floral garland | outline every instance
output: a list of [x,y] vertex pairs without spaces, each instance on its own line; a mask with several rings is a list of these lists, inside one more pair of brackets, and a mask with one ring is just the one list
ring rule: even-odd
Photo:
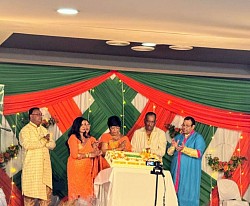
[[169,132],[169,136],[172,138],[174,138],[176,135],[181,134],[182,131],[181,128],[178,128],[171,124],[168,124],[164,126],[166,127],[166,128]]
[[43,124],[41,125],[48,129],[49,127],[55,125],[55,123],[59,122],[58,121],[52,117],[48,118],[50,119],[43,119],[41,124]]
[[247,161],[246,157],[242,156],[237,156],[233,155],[229,161],[229,162],[224,161],[220,161],[218,157],[216,157],[212,158],[209,154],[207,158],[208,164],[212,169],[214,171],[223,172],[225,178],[231,178],[233,174],[233,173],[237,168],[239,166],[243,165],[245,161]]
[[[42,119],[42,121],[41,125],[46,128],[48,129],[49,127],[55,125],[55,123],[58,123],[58,120],[57,120],[52,117],[48,118],[50,119],[44,118],[46,119]],[[25,118],[22,118],[21,121],[23,125],[23,126],[29,123],[29,119]]]
[[13,145],[9,146],[5,152],[1,153],[0,154],[0,168],[4,168],[5,166],[8,162],[9,161],[13,158],[17,157],[17,155],[19,151],[19,146],[17,145]]

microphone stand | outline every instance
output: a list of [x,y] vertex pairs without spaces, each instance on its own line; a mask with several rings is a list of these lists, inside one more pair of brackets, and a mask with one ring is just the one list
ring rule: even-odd
[[158,175],[159,175],[157,172],[156,177],[156,183],[155,196],[155,202],[154,206],[157,206],[157,200],[158,186]]
[[157,200],[158,186],[158,176],[161,175],[164,177],[166,176],[163,174],[163,169],[160,165],[156,165],[158,166],[155,166],[151,172],[151,174],[155,174],[156,176],[156,182],[155,197],[155,201],[154,206],[157,206]]

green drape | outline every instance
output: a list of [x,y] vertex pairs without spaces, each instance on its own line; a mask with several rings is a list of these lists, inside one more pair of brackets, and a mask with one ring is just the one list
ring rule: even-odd
[[[215,78],[196,76],[176,75],[148,73],[126,72],[122,73],[142,83],[164,92],[201,104],[229,110],[250,113],[250,81],[246,80]],[[52,66],[22,65],[10,64],[0,64],[0,83],[5,85],[5,95],[11,95],[50,89],[90,79],[107,73],[107,70],[99,70],[83,68],[58,67]],[[106,123],[109,116],[122,114],[122,96],[121,83],[117,78],[113,81],[109,79],[96,87],[92,95],[95,101],[91,106],[91,113],[88,114],[88,110],[84,111],[83,117],[89,116],[92,124],[92,135],[99,138],[102,133],[106,131],[107,127]],[[58,139],[56,148],[51,153],[53,172],[53,181],[55,193],[62,197],[67,194],[67,188],[66,165],[68,154],[67,146],[65,144],[67,137],[67,132]],[[125,134],[130,130],[140,114],[131,103],[136,94],[134,90],[124,85],[125,106]],[[200,199],[201,205],[205,205],[208,201],[211,188],[211,181],[214,185],[214,180],[211,180],[210,176],[203,172],[201,184],[201,195]],[[207,125],[197,124],[196,130],[203,135],[208,146],[216,129]],[[10,125],[15,124],[15,115],[5,116]],[[171,159],[169,156],[164,156],[164,167],[169,168]],[[17,136],[22,125],[18,122],[17,129]],[[18,117],[19,119],[28,114],[23,113]]]
[[[119,117],[123,121],[123,109],[124,111],[124,134],[127,134],[130,129],[134,124],[140,114],[137,109],[133,106],[132,101],[137,93],[133,89],[128,87],[127,85],[120,82],[118,78],[116,78],[113,80],[109,79],[96,87],[95,88],[94,92],[91,93],[95,101],[91,106],[91,111],[90,122],[93,122],[93,126],[92,131],[96,133],[92,134],[97,138],[107,130],[107,121],[109,117],[115,115]],[[125,103],[123,105],[123,95]],[[84,117],[87,117],[86,113],[84,113]],[[121,128],[121,133],[123,133],[123,128]],[[122,89],[122,83],[123,85],[123,92]]]
[[[91,135],[97,138],[97,139],[108,129],[107,122],[108,117],[114,115],[121,116],[124,106],[125,109],[124,122],[126,126],[124,133],[126,134],[134,124],[134,123],[140,114],[135,107],[131,103],[137,93],[126,85],[123,85],[123,92],[121,83],[117,77],[113,80],[109,79],[96,87],[92,89],[91,94],[94,99],[93,103],[89,108],[85,110],[83,115],[85,118],[89,118],[91,125]],[[67,136],[68,132],[66,132],[56,142],[57,146],[51,153],[51,157],[53,172],[53,181],[54,193],[62,197],[67,195],[67,171],[66,167],[67,161],[69,155],[67,146]],[[126,103],[123,106],[122,102],[123,96]]]
[[107,70],[100,70],[84,68],[61,67],[51,66],[26,65],[24,64],[0,64],[0,83],[6,85],[5,90],[5,95],[9,95],[20,94],[37,91],[55,88],[55,87],[59,87],[93,78],[107,73]]
[[[122,73],[142,83],[153,87],[154,88],[173,95],[195,102],[219,108],[248,113],[250,113],[250,81],[247,79],[238,79],[220,78],[196,76],[149,73],[127,72],[123,71]],[[108,70],[100,70],[84,68],[59,67],[53,66],[23,65],[25,64],[0,64],[0,68],[1,74],[0,79],[0,83],[6,85],[5,90],[5,95],[9,95],[18,94],[42,90],[49,89],[89,79],[105,74]]]
[[194,102],[219,108],[242,112],[250,113],[250,80],[246,79],[232,79],[196,76],[181,75],[159,74],[155,73],[149,74],[150,73],[128,72],[120,72],[125,75],[132,78],[137,81],[154,88],[159,90]]

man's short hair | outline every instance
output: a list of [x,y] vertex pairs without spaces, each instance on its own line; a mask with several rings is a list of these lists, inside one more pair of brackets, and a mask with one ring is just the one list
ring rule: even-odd
[[156,114],[153,112],[147,112],[145,116],[145,120],[148,116],[154,116],[156,120]]
[[196,123],[195,119],[193,117],[189,116],[188,116],[184,118],[184,122],[186,120],[191,120],[192,124],[191,126],[195,125]]

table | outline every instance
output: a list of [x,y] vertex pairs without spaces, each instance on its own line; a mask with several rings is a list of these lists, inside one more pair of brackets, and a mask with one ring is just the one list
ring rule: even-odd
[[[155,202],[156,175],[150,174],[151,168],[147,169],[133,168],[126,168],[114,167],[103,170],[99,173],[95,179],[94,184],[94,191],[97,198],[97,206],[154,206]],[[164,171],[165,177],[166,191],[166,195],[165,202],[166,206],[176,206],[178,205],[175,191],[170,172],[168,171]],[[157,206],[163,206],[164,182],[163,178],[160,174],[158,177],[158,185]]]

